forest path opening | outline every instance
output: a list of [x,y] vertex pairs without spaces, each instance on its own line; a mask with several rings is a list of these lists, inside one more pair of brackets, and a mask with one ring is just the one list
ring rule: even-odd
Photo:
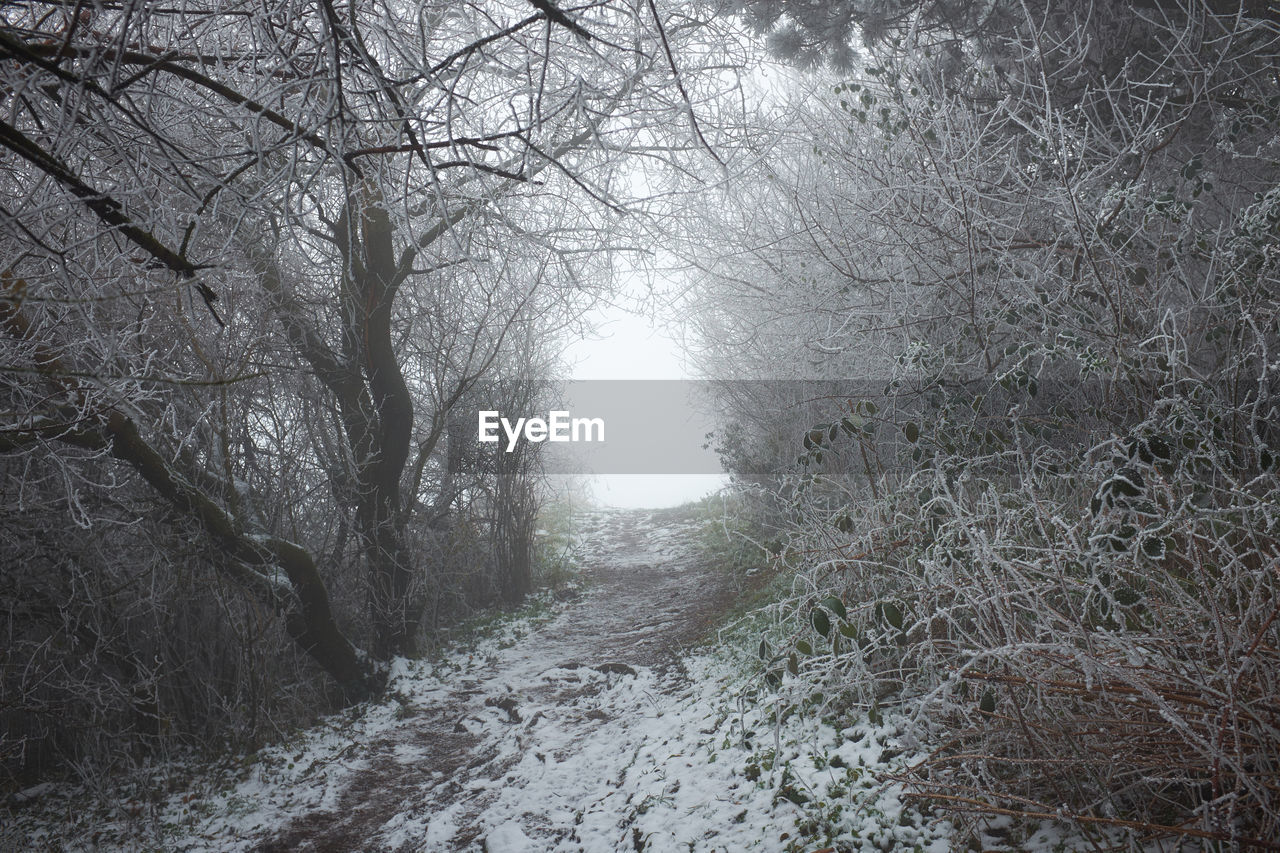
[[736,597],[732,573],[698,558],[698,524],[679,510],[613,510],[596,510],[582,516],[584,590],[554,618],[484,660],[469,660],[469,670],[444,679],[398,681],[399,720],[365,743],[353,743],[342,758],[351,772],[324,802],[255,843],[258,851],[392,851],[612,849],[626,839],[626,822],[641,808],[622,793],[627,773],[653,771],[640,756],[646,743],[662,730],[666,701],[689,686],[679,656],[725,613]]

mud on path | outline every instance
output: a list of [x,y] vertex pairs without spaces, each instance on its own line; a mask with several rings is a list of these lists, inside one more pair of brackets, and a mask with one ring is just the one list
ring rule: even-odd
[[624,791],[628,774],[662,772],[645,747],[663,727],[663,699],[687,687],[679,652],[698,640],[734,600],[733,581],[728,571],[700,563],[695,546],[696,527],[669,512],[593,511],[583,518],[584,591],[552,620],[452,677],[398,680],[396,723],[341,751],[342,777],[316,806],[255,842],[258,851],[336,851],[571,850],[612,849],[626,832],[626,816],[642,809]]

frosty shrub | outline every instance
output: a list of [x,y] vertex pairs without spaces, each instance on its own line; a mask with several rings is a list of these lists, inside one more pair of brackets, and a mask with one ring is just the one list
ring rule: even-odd
[[[774,675],[793,668],[834,715],[895,700],[913,709],[930,756],[904,776],[915,796],[979,823],[994,814],[1072,823],[1075,831],[1134,846],[1155,837],[1260,846],[1280,835],[1280,626],[1275,355],[1280,336],[1276,311],[1280,93],[1274,70],[1280,35],[1273,19],[1189,1],[1183,4],[1000,6],[1001,30],[960,40],[908,14],[875,41],[861,65],[795,110],[805,132],[778,142],[738,204],[707,213],[726,243],[723,264],[707,262],[692,309],[709,370],[737,363],[772,372],[877,381],[879,392],[832,402],[820,423],[760,410],[734,419],[724,434],[749,473],[754,436],[787,422],[796,461],[771,481],[793,526],[785,556],[804,565],[794,600],[796,658],[776,657]],[[715,343],[733,329],[747,355]]]

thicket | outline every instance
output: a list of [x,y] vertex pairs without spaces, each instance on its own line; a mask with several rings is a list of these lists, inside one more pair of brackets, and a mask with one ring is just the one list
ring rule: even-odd
[[[1263,7],[1193,3],[995,5],[967,31],[937,19],[946,4],[909,4],[880,21],[854,66],[802,100],[784,133],[734,203],[703,211],[727,249],[704,266],[690,309],[707,373],[857,381],[842,400],[814,392],[827,414],[743,400],[728,384],[722,445],[740,480],[765,493],[792,530],[779,555],[802,569],[804,592],[787,600],[796,625],[790,646],[770,652],[767,678],[788,684],[823,715],[873,713],[890,702],[912,710],[925,758],[900,777],[919,800],[944,809],[975,834],[992,817],[1065,823],[1093,841],[1132,847],[1173,837],[1225,849],[1272,849],[1280,835],[1280,448],[1276,354],[1280,345],[1280,27]],[[794,16],[769,19],[789,39],[806,34],[800,3]],[[778,382],[777,397],[795,396],[795,383]]]
[[73,766],[87,778],[171,746],[260,740],[333,703],[359,701],[380,691],[391,658],[417,653],[435,630],[480,605],[514,603],[530,590],[540,471],[535,452],[504,453],[476,441],[474,410],[546,411],[545,386],[527,380],[555,375],[555,338],[610,290],[613,258],[630,247],[619,221],[646,208],[620,171],[634,154],[661,160],[682,147],[699,75],[690,67],[675,87],[675,55],[698,33],[683,7],[612,3],[570,14],[520,0],[465,4],[286,0],[166,4],[34,0],[0,8],[0,584],[0,791]]

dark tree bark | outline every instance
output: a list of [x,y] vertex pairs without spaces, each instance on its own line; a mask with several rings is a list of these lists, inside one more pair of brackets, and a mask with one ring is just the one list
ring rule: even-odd
[[350,341],[368,388],[369,418],[348,435],[354,447],[360,446],[357,519],[369,575],[371,616],[374,628],[373,654],[380,659],[415,652],[420,608],[413,600],[414,565],[398,521],[402,511],[401,480],[408,462],[414,415],[413,403],[392,339],[392,311],[396,292],[405,275],[394,254],[392,225],[380,195],[366,185],[357,216],[348,208],[338,225],[338,243],[343,255],[344,340]]

